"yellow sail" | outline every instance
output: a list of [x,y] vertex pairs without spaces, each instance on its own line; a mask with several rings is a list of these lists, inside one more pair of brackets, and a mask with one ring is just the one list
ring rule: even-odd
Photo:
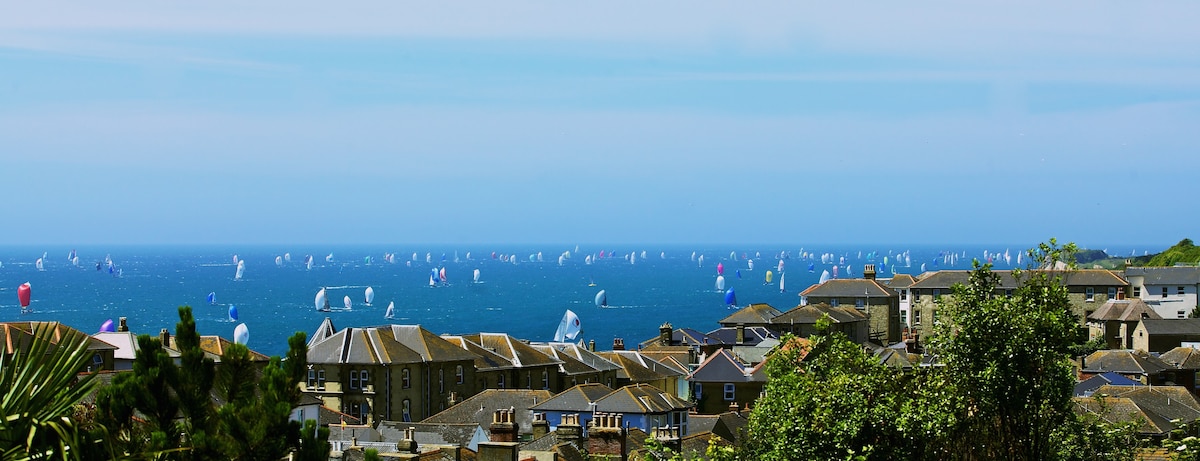
[[765,282],[769,284],[770,283],[772,283],[774,273],[771,270],[767,270],[765,276]]

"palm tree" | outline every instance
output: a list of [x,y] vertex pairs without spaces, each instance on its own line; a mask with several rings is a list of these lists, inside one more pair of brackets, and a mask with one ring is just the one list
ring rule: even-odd
[[[25,348],[19,346],[11,352],[0,349],[0,387],[4,392],[0,405],[0,460],[4,461],[53,459],[70,460],[80,459],[87,450],[82,444],[96,444],[71,418],[76,406],[95,387],[94,374],[80,374],[90,359],[88,348],[90,337],[76,330],[60,326],[57,322],[31,322],[31,338]],[[21,342],[20,338],[10,338],[10,344]]]

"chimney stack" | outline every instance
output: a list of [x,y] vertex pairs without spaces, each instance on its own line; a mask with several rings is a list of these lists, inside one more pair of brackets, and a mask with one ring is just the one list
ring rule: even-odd
[[127,321],[126,317],[120,317],[119,320],[119,324],[117,330],[119,332],[128,332]]
[[170,341],[170,335],[169,331],[165,328],[160,330],[159,338],[161,343],[164,348],[170,347],[169,339]]
[[403,437],[397,444],[397,451],[400,453],[411,453],[415,454],[418,453],[417,444],[415,441],[415,427],[409,427],[403,430]]
[[588,350],[591,352],[595,352],[595,340],[593,339],[588,341]]
[[489,437],[492,442],[517,442],[517,428],[513,421],[513,412],[509,409],[500,409],[493,412],[493,421],[489,427]]
[[587,451],[590,456],[599,456],[627,461],[626,452],[627,435],[623,424],[623,417],[619,414],[596,413],[592,421],[592,425],[588,433],[588,442]]
[[660,331],[659,342],[661,346],[671,346],[673,327],[669,322],[666,322],[660,326]]
[[582,427],[579,423],[579,414],[564,414],[556,431],[556,438],[559,443],[570,443],[579,447],[582,437]]
[[625,350],[625,347],[622,338],[614,338],[613,346],[613,350],[616,351],[621,351]]
[[676,453],[681,453],[681,439],[678,427],[668,426],[652,428],[651,436],[665,447]]
[[875,280],[876,276],[876,270],[874,264],[866,264],[863,273],[864,279],[871,280]]
[[745,325],[740,323],[736,326],[736,344],[741,345],[745,343]]
[[532,440],[537,440],[545,436],[549,433],[549,423],[546,419],[544,413],[538,412],[533,414],[533,420],[531,424],[532,428]]

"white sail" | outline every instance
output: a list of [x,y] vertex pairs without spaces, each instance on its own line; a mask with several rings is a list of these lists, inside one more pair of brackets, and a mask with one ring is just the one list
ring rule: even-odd
[[704,261],[704,257],[705,256],[701,255],[697,258],[698,263],[698,267],[703,267]]
[[725,291],[725,279],[722,275],[718,275],[716,279],[716,281],[715,286],[716,290],[721,292]]
[[346,309],[351,309],[352,307],[352,302],[351,298],[347,295],[348,296],[344,296],[343,304]]
[[747,266],[748,270],[753,270],[754,268],[754,263],[753,259],[749,259],[748,261],[747,259]]
[[384,318],[386,319],[390,319],[394,318],[394,311],[395,309],[394,302],[390,302],[385,312],[385,314]]
[[234,342],[243,345],[247,344],[249,338],[249,334],[247,326],[243,323],[236,326],[234,332]]
[[563,266],[565,261],[565,257],[562,255],[560,255],[557,260],[557,263],[559,266]]
[[373,288],[368,286],[365,290],[364,297],[365,295],[365,304],[368,306],[372,305],[375,295]]
[[473,282],[475,283],[479,283],[480,279],[481,273],[479,269],[474,269],[473,274]]
[[239,260],[237,266],[235,273],[235,280],[241,280],[243,276],[245,268],[244,261]]
[[285,262],[290,263],[291,261],[291,257],[290,252],[286,252],[283,256],[283,258]]
[[784,272],[785,263],[782,259],[778,261],[777,268],[777,272],[781,274]]
[[74,266],[79,266],[79,260],[78,256],[74,256],[71,261]]
[[779,285],[780,291],[781,293],[785,292],[785,273],[781,273],[779,281]]
[[572,311],[568,309],[564,315],[555,333],[554,342],[562,342],[566,340],[573,340],[580,333],[581,327],[580,321],[577,315]]
[[276,256],[275,261],[276,266],[278,267],[282,267],[284,261],[282,256]]
[[35,262],[35,266],[38,271],[44,271],[44,269],[43,258],[38,258]]
[[824,283],[830,280],[831,276],[829,271],[824,269],[819,279],[819,283]]
[[314,262],[313,261],[314,258],[310,255],[307,255],[305,259],[305,264],[306,270],[311,270],[313,266]]
[[325,288],[321,288],[316,294],[314,302],[317,311],[329,311],[329,306],[328,301],[326,296],[326,292]]
[[325,261],[328,262],[332,262],[334,258],[334,256],[332,252],[325,257]]

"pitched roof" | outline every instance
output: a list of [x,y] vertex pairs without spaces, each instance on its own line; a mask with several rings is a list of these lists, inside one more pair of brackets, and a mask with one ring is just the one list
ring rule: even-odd
[[1175,369],[1171,365],[1143,351],[1126,350],[1099,350],[1087,356],[1082,371],[1086,373],[1100,373],[1110,371],[1125,374],[1155,374],[1167,370]]
[[1146,411],[1137,405],[1132,399],[1117,397],[1093,397],[1073,397],[1072,401],[1077,413],[1092,413],[1109,423],[1123,423],[1132,421],[1137,424],[1138,432],[1145,434],[1163,434],[1171,431],[1174,427],[1169,420],[1151,412]]
[[617,372],[618,377],[639,383],[644,383],[684,375],[684,372],[645,356],[637,351],[607,351],[599,354],[603,357],[621,367]]
[[554,394],[545,390],[511,389],[488,389],[465,400],[422,421],[430,424],[474,423],[481,427],[487,428],[492,421],[493,413],[500,409],[514,409],[514,422],[518,425],[520,433],[530,433],[532,429],[531,423],[533,419],[531,408],[552,398]]
[[476,355],[474,362],[474,367],[479,371],[492,371],[509,369],[513,368],[512,362],[500,355],[461,336],[443,335],[442,338]]
[[783,313],[769,304],[761,303],[755,303],[737,310],[717,323],[728,326],[734,326],[738,324],[744,324],[748,325],[757,324],[766,324],[773,318]]
[[1091,314],[1087,316],[1088,320],[1129,322],[1144,319],[1161,319],[1162,317],[1158,314],[1143,301],[1139,298],[1132,298],[1130,299],[1113,299],[1106,302]]
[[1115,372],[1104,372],[1091,377],[1076,384],[1074,388],[1074,396],[1091,396],[1095,390],[1104,385],[1129,386],[1138,386],[1142,385],[1140,382],[1129,379]]
[[752,375],[752,369],[739,362],[728,350],[722,349],[711,355],[693,371],[688,375],[687,380],[694,382],[711,382],[730,383],[760,381]]
[[595,409],[600,412],[611,413],[636,414],[655,414],[686,410],[693,405],[650,385],[639,383],[623,387],[599,399],[596,403]]
[[907,274],[895,274],[892,278],[883,280],[884,283],[889,287],[895,289],[900,289],[907,288],[915,283],[917,280],[914,276]]
[[773,331],[761,326],[749,326],[744,328],[744,343],[737,343],[737,327],[722,327],[706,333],[708,337],[715,341],[715,344],[730,345],[755,345],[766,339],[776,339],[779,337]]
[[473,335],[463,335],[465,339],[473,342],[507,359],[516,368],[557,365],[561,362],[557,359],[549,356],[533,348],[524,342],[515,339],[505,333],[481,333]]
[[790,324],[807,324],[814,323],[827,314],[834,323],[854,322],[867,320],[866,315],[851,307],[833,307],[825,303],[815,303],[796,307],[774,318],[771,323],[783,325]]
[[1180,346],[1159,355],[1160,359],[1181,369],[1200,369],[1200,351],[1192,347],[1186,347]]
[[[702,332],[691,328],[678,328],[671,331],[671,345],[677,346],[694,347],[703,346],[714,343],[715,341]],[[656,336],[640,342],[641,347],[662,346],[659,344],[660,338]]]
[[26,321],[17,322],[0,322],[0,352],[13,353],[17,350],[28,348],[32,340],[34,330],[41,324],[53,330],[52,344],[56,344],[67,336],[80,336],[87,339],[88,343],[87,351],[114,350],[118,348],[98,338],[90,336],[83,332],[58,322]]
[[[390,325],[393,337],[398,342],[419,353],[425,362],[474,360],[474,354],[446,341],[439,336],[417,325]],[[390,328],[385,326],[380,328]]]
[[309,345],[308,362],[315,363],[373,364],[381,365],[400,363],[412,363],[469,360],[474,360],[479,356],[457,346],[418,326],[408,325],[392,325],[360,328],[350,327],[339,331]]
[[559,353],[560,356],[565,355],[572,357],[589,366],[599,371],[610,371],[620,369],[618,365],[607,360],[593,351],[574,343],[550,343]]
[[689,433],[694,434],[705,432],[710,432],[734,444],[740,444],[744,433],[744,429],[748,424],[748,418],[742,414],[733,412],[726,412],[714,415],[693,414],[688,417],[688,427]]
[[1180,266],[1178,267],[1126,267],[1125,273],[1126,278],[1137,276],[1143,277],[1143,285],[1193,285],[1200,284],[1200,267],[1194,266]]
[[484,430],[476,423],[429,423],[425,421],[418,423],[394,421],[381,421],[376,427],[385,442],[398,442],[404,438],[404,430],[410,427],[414,428],[414,438],[419,448],[426,446],[442,446],[467,447],[478,430]]
[[1104,395],[1131,399],[1144,411],[1150,412],[1169,421],[1177,420],[1182,421],[1195,421],[1200,419],[1200,401],[1187,389],[1181,386],[1121,386],[1105,385],[1097,388],[1093,395]]
[[535,411],[588,412],[592,410],[591,404],[614,391],[610,387],[597,383],[586,383],[574,386],[532,407]]
[[336,333],[337,330],[334,326],[330,317],[325,317],[318,327],[310,337],[308,344],[310,348],[315,344],[320,342]]
[[1187,318],[1183,319],[1144,319],[1139,324],[1146,330],[1147,334],[1156,335],[1200,335],[1200,318]]
[[[1022,271],[1029,273],[1044,273],[1052,277],[1063,276],[1063,284],[1067,286],[1125,286],[1129,283],[1116,272],[1104,269],[1077,269],[1070,271],[1062,271],[1056,270],[1046,271],[1040,270]],[[968,284],[971,272],[967,270],[943,270],[923,274],[909,288],[920,289],[932,288],[947,289],[957,284]],[[1016,288],[1019,284],[1010,271],[993,271],[999,278],[999,284],[998,289],[1009,289]]]
[[810,297],[853,297],[864,296],[880,298],[898,296],[894,290],[881,284],[877,280],[867,279],[832,279],[822,283],[813,285],[800,293],[801,296]]

